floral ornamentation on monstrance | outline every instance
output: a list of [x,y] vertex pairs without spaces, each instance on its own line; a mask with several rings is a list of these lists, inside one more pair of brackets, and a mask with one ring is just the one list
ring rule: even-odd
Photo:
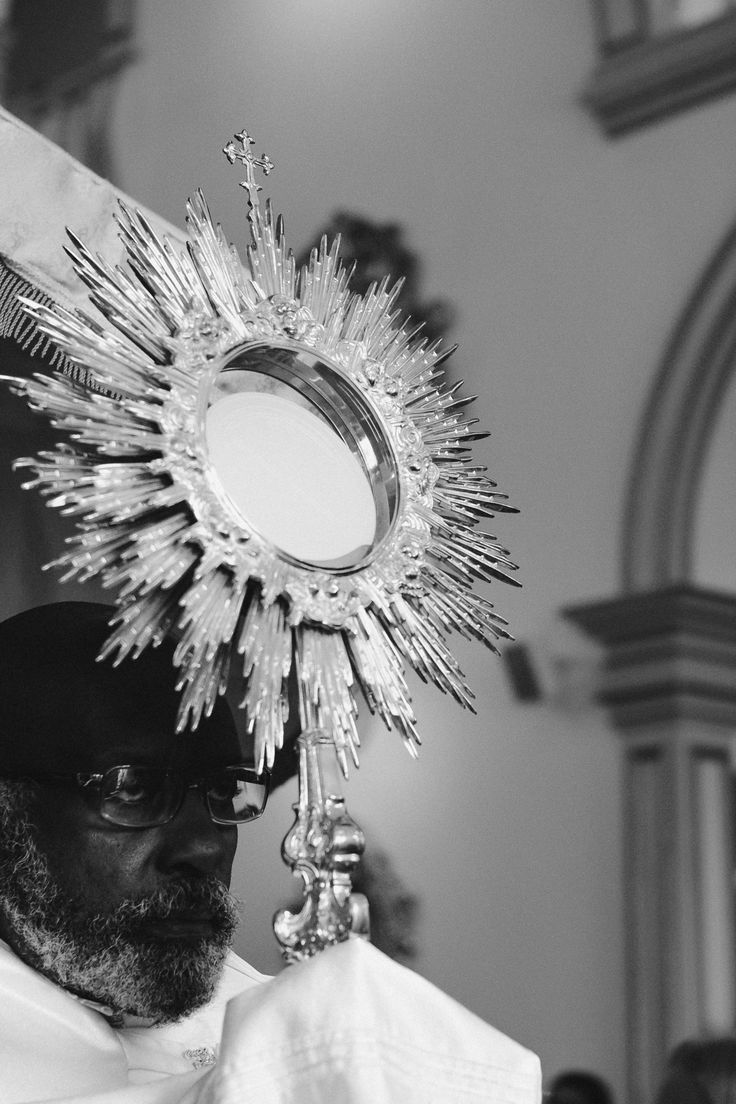
[[[400,285],[383,281],[363,295],[351,293],[337,242],[323,240],[299,273],[285,242],[282,220],[259,202],[255,171],[271,172],[270,159],[253,157],[251,137],[243,130],[223,149],[229,160],[245,166],[250,242],[244,262],[213,222],[201,192],[188,205],[186,250],[158,237],[142,214],[121,204],[118,220],[128,266],[113,268],[71,234],[70,256],[106,326],[89,314],[25,301],[26,310],[81,371],[78,378],[59,372],[12,384],[70,440],[52,451],[19,461],[50,505],[75,518],[78,531],[55,565],[80,581],[96,576],[115,594],[116,611],[104,656],[134,656],[175,630],[181,691],[180,727],[198,722],[235,676],[259,766],[270,766],[283,740],[290,677],[297,684],[301,729],[334,746],[341,769],[358,760],[357,695],[415,751],[420,739],[405,677],[406,665],[471,709],[472,694],[446,640],[453,630],[494,650],[506,624],[474,586],[498,578],[509,582],[516,565],[480,523],[511,506],[470,455],[470,444],[482,436],[464,413],[468,400],[444,380],[440,342],[428,343],[394,308]],[[314,915],[325,905],[306,867],[330,865],[330,893],[343,908],[349,895],[348,862],[344,848],[293,860],[312,895]],[[303,748],[301,803],[316,778]],[[314,939],[298,937],[298,955],[314,950]],[[343,809],[332,809],[332,823],[347,823]],[[307,833],[301,830],[294,846],[303,850]]]

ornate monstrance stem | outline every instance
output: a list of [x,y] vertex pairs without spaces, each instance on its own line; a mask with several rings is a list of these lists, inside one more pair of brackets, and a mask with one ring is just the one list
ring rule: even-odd
[[365,839],[362,831],[347,813],[344,798],[327,779],[336,778],[334,738],[328,733],[318,729],[309,729],[298,738],[299,766],[299,799],[294,806],[295,820],[282,845],[282,856],[294,874],[303,880],[304,902],[299,912],[282,909],[274,916],[274,931],[286,961],[290,963],[307,959],[330,944],[344,941],[351,932],[368,938],[369,932],[368,902],[363,894],[351,894],[351,877],[364,850]]

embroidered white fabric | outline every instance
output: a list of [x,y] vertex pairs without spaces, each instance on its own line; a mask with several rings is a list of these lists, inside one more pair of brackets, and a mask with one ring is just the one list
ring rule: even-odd
[[[4,109],[0,108],[0,163],[2,170],[0,237],[0,258],[14,271],[58,303],[68,307],[78,306],[90,311],[87,291],[77,277],[63,249],[67,227],[75,232],[93,252],[98,252],[112,265],[122,259],[123,251],[113,216],[120,198],[130,205],[141,207]],[[157,230],[181,241],[186,235],[159,217],[143,209]]]
[[[20,962],[4,945],[0,945],[0,1104],[28,1104],[45,1101],[57,1104],[395,1104],[537,1104],[541,1097],[541,1073],[538,1059],[413,972],[395,963],[363,940],[352,939],[268,980],[231,955],[214,1001],[207,1008],[175,1026],[114,1030],[103,1016],[80,1003]],[[194,1067],[206,1051],[211,1058],[220,1048],[217,1063]]]
[[197,1104],[242,1104],[251,1099],[259,1104],[456,1104],[534,1104],[541,1099],[541,1071],[537,1057],[473,1014],[417,974],[391,960],[361,939],[351,939],[300,965],[290,967],[262,989],[244,993],[230,1002],[225,1020],[220,1058]]

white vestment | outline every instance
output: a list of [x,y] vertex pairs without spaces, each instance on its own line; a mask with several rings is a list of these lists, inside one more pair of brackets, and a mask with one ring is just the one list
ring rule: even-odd
[[0,944],[0,1104],[52,1101],[62,1104],[394,1104],[537,1104],[541,1097],[541,1074],[537,1057],[478,1018],[418,975],[396,964],[361,939],[351,939],[269,980],[231,954],[214,998],[205,1008],[175,1025],[115,1029],[102,1014],[81,1002],[21,962],[4,944]]

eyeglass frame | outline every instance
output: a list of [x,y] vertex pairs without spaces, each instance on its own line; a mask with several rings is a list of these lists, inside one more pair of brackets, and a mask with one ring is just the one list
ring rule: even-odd
[[[259,819],[264,813],[270,793],[271,772],[265,767],[259,774],[252,764],[239,763],[211,768],[200,777],[187,783],[185,771],[174,768],[137,763],[112,765],[101,772],[63,772],[43,771],[6,773],[0,770],[0,777],[10,780],[37,782],[41,784],[64,784],[75,783],[81,790],[89,806],[95,810],[101,818],[119,828],[137,830],[163,826],[171,822],[178,814],[190,789],[198,789],[212,822],[222,826],[237,826]],[[119,822],[103,810],[103,798],[101,785],[107,775],[113,771],[127,770],[131,768],[158,772],[162,777],[173,776],[182,782],[180,794],[174,809],[166,818],[142,824],[127,824]],[[208,777],[214,774],[232,770],[246,771],[253,776],[252,780],[265,787],[262,806],[256,814],[240,820],[223,820],[213,814],[205,787]],[[93,792],[97,795],[96,809],[89,799]]]

